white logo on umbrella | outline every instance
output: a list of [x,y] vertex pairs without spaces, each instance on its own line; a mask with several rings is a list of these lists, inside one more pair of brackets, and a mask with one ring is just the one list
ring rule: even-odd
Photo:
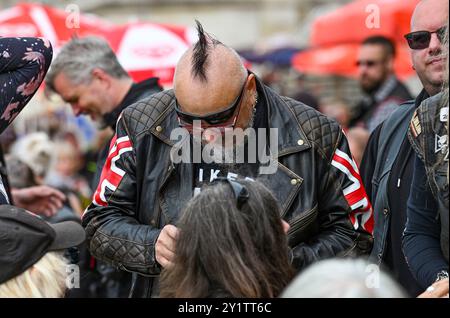
[[157,25],[136,25],[129,28],[126,32],[121,42],[117,53],[119,60],[126,70],[133,71],[148,69],[158,69],[174,67],[182,55],[188,48],[187,43],[178,36],[169,30]]

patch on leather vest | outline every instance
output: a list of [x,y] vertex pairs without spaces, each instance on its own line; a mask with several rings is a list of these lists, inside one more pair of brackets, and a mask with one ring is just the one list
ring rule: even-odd
[[417,112],[415,112],[411,121],[410,125],[410,129],[414,137],[415,138],[416,138],[421,134],[422,130],[421,126]]
[[445,108],[441,108],[440,113],[440,121],[442,122],[446,122],[448,121],[449,107],[443,107]]
[[448,140],[447,135],[440,136],[436,134],[435,137],[435,153],[441,152],[444,154],[445,154],[447,150]]

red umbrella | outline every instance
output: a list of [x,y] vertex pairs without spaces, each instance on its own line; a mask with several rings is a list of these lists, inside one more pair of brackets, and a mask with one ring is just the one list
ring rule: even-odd
[[80,37],[91,35],[103,36],[111,31],[115,26],[107,22],[94,16],[88,15],[77,15],[61,10],[44,5],[39,4],[23,3],[0,12],[0,36],[44,37],[50,40],[55,48],[57,49],[68,40],[75,35]]
[[403,35],[409,32],[411,16],[415,7],[420,0],[359,0],[346,5],[335,11],[319,18],[313,24],[311,36],[311,48],[296,55],[293,59],[293,65],[299,72],[326,74],[336,74],[348,76],[354,76],[358,73],[355,63],[359,45],[365,38],[374,35],[383,35],[393,40],[396,44],[398,52],[395,64],[395,68],[398,76],[404,78],[414,74],[411,65],[409,53]]
[[159,77],[161,85],[171,85],[176,64],[182,55],[196,39],[195,31],[192,28],[169,25],[149,23],[132,23],[118,28],[114,33],[110,32],[107,37],[113,48],[116,52],[119,60],[124,67],[132,76],[136,80],[141,80],[148,77],[153,76]]
[[121,26],[112,24],[94,16],[85,14],[76,16],[72,13],[39,4],[20,4],[0,12],[0,36],[18,36],[45,37],[51,41],[57,54],[59,48],[74,36],[84,37],[90,35],[101,36],[108,40],[111,46],[116,53],[120,62],[133,78],[137,81],[153,76],[159,77],[162,85],[171,85],[175,67],[178,60],[191,43],[196,40],[196,35],[192,28],[169,25],[149,23],[133,23]]

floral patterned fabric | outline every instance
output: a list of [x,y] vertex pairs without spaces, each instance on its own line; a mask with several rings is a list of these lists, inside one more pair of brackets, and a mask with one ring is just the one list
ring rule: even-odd
[[[34,95],[42,82],[52,60],[52,47],[49,41],[45,39],[24,37],[24,38],[0,38],[0,133],[2,133],[11,123]],[[1,177],[0,180],[0,204],[4,204],[9,202]]]

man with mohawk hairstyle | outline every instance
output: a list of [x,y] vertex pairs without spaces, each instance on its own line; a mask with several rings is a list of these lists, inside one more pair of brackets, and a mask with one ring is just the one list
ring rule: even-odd
[[[372,213],[356,165],[353,160],[345,136],[337,123],[298,101],[280,96],[263,84],[251,71],[247,70],[236,52],[204,32],[201,24],[197,22],[199,41],[186,51],[178,63],[174,79],[174,89],[158,93],[127,108],[119,119],[114,140],[92,203],[87,209],[83,217],[91,252],[98,258],[120,268],[134,273],[133,296],[142,297],[159,296],[159,275],[162,269],[172,265],[175,242],[178,236],[177,219],[189,200],[218,177],[233,179],[256,179],[272,191],[281,208],[281,216],[290,226],[287,230],[292,265],[298,270],[320,259],[366,253],[371,249]],[[245,138],[228,140],[226,136],[246,130]],[[240,153],[241,147],[244,160],[223,160]],[[194,149],[180,160],[178,150]],[[263,145],[256,156],[250,146],[256,144]],[[207,241],[209,233],[203,233]]]

